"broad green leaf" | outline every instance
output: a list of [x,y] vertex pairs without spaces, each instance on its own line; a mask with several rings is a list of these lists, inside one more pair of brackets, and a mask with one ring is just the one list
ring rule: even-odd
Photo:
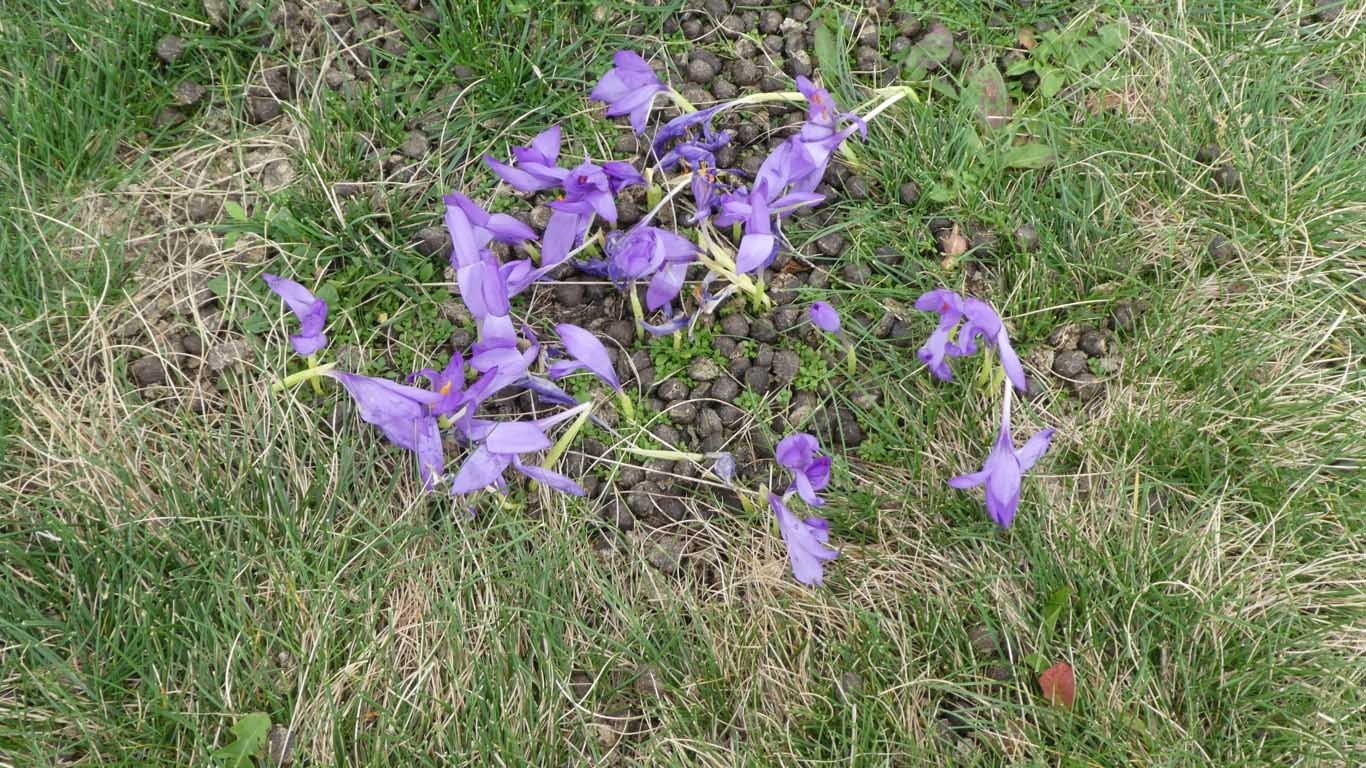
[[1052,165],[1055,160],[1052,150],[1042,144],[1035,142],[1031,142],[1013,147],[1005,154],[1004,160],[1007,167],[1019,169],[1038,169]]
[[829,81],[844,69],[845,62],[837,43],[834,29],[832,23],[833,14],[821,13],[819,20],[814,26],[814,47],[817,64],[827,81],[827,86],[831,85]]
[[1046,98],[1051,98],[1059,92],[1065,83],[1065,74],[1062,70],[1056,69],[1049,69],[1043,73],[1039,89],[1042,95]]
[[255,756],[259,754],[267,741],[271,725],[270,717],[263,713],[251,713],[238,719],[231,729],[235,740],[212,753],[209,757],[222,761],[224,768],[251,768]]
[[1009,76],[1019,76],[1036,69],[1036,65],[1034,61],[1027,58],[1013,62],[1007,67],[1006,74]]
[[965,98],[973,103],[977,116],[991,129],[1003,127],[1010,118],[1012,111],[1004,80],[1000,72],[992,62],[985,62],[970,74],[967,87],[964,91]]
[[922,79],[931,68],[946,62],[953,50],[953,34],[944,27],[934,27],[924,37],[907,51],[903,71],[907,72],[909,79]]
[[1123,45],[1126,31],[1126,24],[1120,20],[1102,26],[1098,32],[1099,39],[1107,51],[1107,55],[1111,55],[1121,49]]
[[238,222],[248,222],[249,218],[245,210],[237,201],[227,200],[224,204],[224,209],[230,218]]

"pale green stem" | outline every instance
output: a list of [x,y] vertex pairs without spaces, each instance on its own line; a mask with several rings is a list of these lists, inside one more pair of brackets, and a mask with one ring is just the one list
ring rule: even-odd
[[550,470],[568,448],[590,417],[593,409],[589,406],[574,420],[562,436],[556,441],[547,454],[541,466]]
[[634,421],[635,417],[634,407],[629,397],[624,391],[616,391],[617,399],[623,414],[627,420]]
[[681,112],[688,113],[696,112],[697,108],[685,97],[677,91],[670,89],[664,92]]
[[846,343],[847,348],[846,361],[847,374],[852,377],[857,373],[857,356],[854,346],[850,343]]
[[280,392],[298,385],[306,381],[315,379],[328,373],[336,367],[336,363],[327,363],[288,375],[284,379],[274,382],[271,387],[271,392]]
[[644,322],[644,312],[639,297],[639,293],[634,282],[629,284],[628,288],[632,310],[636,321],[636,334],[638,339],[644,339],[645,335]]
[[[323,392],[321,381],[315,377],[310,379],[310,383],[315,393],[321,395]],[[317,368],[319,365],[318,360],[316,355],[311,355],[306,359],[311,368]]]

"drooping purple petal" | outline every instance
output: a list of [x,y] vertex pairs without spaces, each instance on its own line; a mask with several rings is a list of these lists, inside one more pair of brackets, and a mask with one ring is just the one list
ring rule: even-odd
[[488,450],[496,454],[518,454],[543,450],[551,447],[551,441],[539,427],[529,422],[510,421],[500,423],[490,431],[484,443]]
[[[578,326],[570,324],[558,324],[555,329],[567,354],[574,360],[580,363],[615,390],[621,390],[621,384],[612,363],[610,355],[600,340],[590,332]],[[558,378],[552,369],[551,378]]]
[[571,212],[554,210],[546,227],[542,244],[541,261],[542,266],[551,266],[559,264],[566,257],[576,244],[578,237],[579,215]]
[[622,50],[614,54],[612,67],[603,76],[590,94],[591,99],[607,103],[607,116],[629,115],[630,124],[637,135],[644,132],[649,113],[655,96],[668,90],[649,66],[639,55],[631,51]]
[[823,583],[823,564],[836,558],[839,553],[828,546],[829,534],[828,522],[822,518],[815,517],[803,520],[795,516],[777,495],[769,493],[769,504],[778,521],[781,535],[786,545],[793,574],[797,581],[807,585],[818,586]]
[[494,454],[481,445],[468,456],[452,480],[452,493],[462,495],[500,484],[502,474],[511,462],[511,457]]
[[1057,431],[1053,428],[1047,428],[1035,434],[1020,448],[1015,451],[1015,455],[1020,467],[1021,472],[1028,472],[1041,456],[1047,451],[1050,446],[1052,438]]
[[302,285],[289,279],[267,273],[262,276],[271,291],[280,296],[300,322],[300,332],[290,336],[291,344],[297,354],[304,357],[313,355],[326,346],[327,339],[323,331],[328,313],[328,306],[326,302],[316,297]]
[[519,460],[514,459],[513,466],[516,470],[535,481],[560,492],[581,497],[587,495],[586,491],[577,483],[561,473],[540,466],[533,463],[524,463]]
[[688,268],[688,263],[666,263],[653,276],[648,286],[646,294],[646,309],[652,312],[670,303],[678,296],[682,289]]
[[1027,377],[1019,357],[1013,348],[1003,325],[996,337],[995,343],[1002,367],[1006,375],[1017,389],[1025,393],[1028,389]]
[[419,474],[424,483],[424,488],[429,491],[434,489],[439,481],[444,470],[444,458],[442,441],[436,418],[417,419],[415,454],[418,462]]
[[537,154],[536,160],[547,165],[556,165],[560,151],[562,132],[561,126],[556,124],[534,137],[527,147]]
[[841,320],[837,311],[828,302],[817,301],[812,304],[809,311],[809,317],[813,325],[827,332],[838,333],[841,326]]
[[778,243],[775,235],[762,233],[747,233],[742,237],[736,256],[736,271],[742,273],[752,273],[767,266],[773,259],[776,254]]
[[774,455],[779,464],[795,473],[802,471],[809,465],[819,449],[818,440],[812,435],[808,433],[794,433],[783,438],[775,448]]
[[417,451],[418,420],[429,418],[428,408],[440,403],[441,395],[425,390],[371,377],[332,370],[328,375],[341,383],[356,403],[358,412],[363,420],[379,428],[391,442],[409,450]]

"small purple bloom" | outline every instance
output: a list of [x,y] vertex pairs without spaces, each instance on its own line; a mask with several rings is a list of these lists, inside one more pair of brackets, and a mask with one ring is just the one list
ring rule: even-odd
[[457,285],[463,301],[476,321],[480,321],[489,316],[506,316],[510,313],[509,293],[506,281],[494,259],[490,256],[484,260],[461,267],[457,270]]
[[582,496],[587,494],[577,483],[558,472],[523,462],[520,455],[547,450],[552,444],[546,432],[551,426],[581,413],[589,404],[585,404],[546,418],[520,422],[488,422],[479,420],[471,436],[479,443],[459,469],[452,481],[452,492],[459,495],[491,487],[501,490],[507,489],[503,473],[510,466],[526,476],[561,492]]
[[829,522],[819,516],[803,520],[790,511],[779,496],[770,492],[768,502],[777,519],[781,534],[787,548],[793,574],[798,582],[812,586],[823,585],[823,564],[838,557],[838,551],[828,546],[829,534]]
[[717,113],[732,106],[734,102],[724,102],[702,110],[683,114],[671,120],[657,130],[652,145],[652,151],[660,160],[660,165],[667,170],[678,160],[674,152],[661,153],[668,142],[692,133],[693,126],[701,126],[702,132],[701,144],[713,152],[731,139],[728,131],[715,131],[712,126],[712,120]]
[[503,180],[520,191],[529,193],[560,186],[570,171],[557,166],[561,140],[561,127],[556,125],[535,137],[528,147],[514,147],[512,151],[516,166],[505,164],[488,155],[484,157],[485,163]]
[[607,103],[607,116],[629,115],[630,125],[637,134],[643,133],[655,96],[668,90],[644,59],[632,51],[623,50],[614,53],[613,66],[601,79],[590,94],[591,99]]
[[380,379],[335,371],[327,374],[342,384],[355,401],[361,419],[379,428],[390,441],[414,453],[418,461],[420,474],[426,488],[430,490],[442,473],[444,465],[442,444],[433,408],[439,406],[443,398],[441,394]]
[[813,325],[822,330],[831,333],[839,333],[841,326],[841,319],[834,307],[827,302],[817,301],[812,304],[809,310],[809,317]]
[[866,136],[866,123],[853,112],[839,112],[830,93],[825,89],[821,88],[804,76],[797,76],[796,83],[798,89],[808,101],[808,120],[802,131],[807,140],[823,139],[836,132],[840,119],[849,119]]
[[608,234],[606,245],[606,275],[622,288],[634,281],[650,278],[646,296],[647,309],[653,311],[671,302],[681,291],[688,267],[696,258],[698,251],[692,242],[672,232],[651,226],[637,226],[623,233],[613,232]]
[[587,369],[615,390],[621,390],[621,384],[612,364],[608,351],[599,339],[587,330],[573,324],[558,324],[556,331],[569,358],[552,363],[548,371],[551,379],[558,379],[578,370]]
[[[448,208],[454,206],[463,212],[468,222],[476,231],[476,238],[485,242],[478,242],[478,247],[485,247],[488,239],[511,245],[519,245],[527,241],[537,240],[537,235],[531,227],[509,215],[500,213],[489,213],[468,197],[458,192],[453,192],[443,197],[443,201]],[[481,228],[485,233],[477,233]]]
[[735,474],[737,467],[736,461],[734,455],[729,452],[722,452],[716,455],[711,471],[729,487]]
[[740,273],[756,272],[771,263],[778,250],[778,240],[774,233],[770,209],[770,190],[768,180],[760,179],[747,193],[727,195],[720,203],[720,212],[715,223],[719,226],[728,226],[738,221],[744,223],[744,231],[735,256],[736,271]]
[[617,214],[614,194],[624,187],[643,183],[643,177],[628,163],[613,161],[599,166],[587,160],[570,170],[564,181],[565,198],[549,204],[553,209],[585,216],[595,213],[608,223],[615,223]]
[[280,296],[300,322],[300,332],[290,337],[291,344],[297,354],[304,357],[314,355],[326,345],[326,336],[323,332],[328,312],[327,303],[315,296],[302,285],[292,280],[267,273],[262,276],[271,291]]
[[1046,451],[1055,432],[1053,428],[1044,429],[1032,437],[1019,449],[1014,449],[1009,422],[1009,408],[1003,411],[1002,423],[995,443],[980,471],[955,477],[948,481],[949,485],[958,489],[965,489],[985,484],[986,508],[992,519],[1004,528],[1010,527],[1018,507],[1023,476]]
[[794,477],[794,483],[784,495],[788,495],[794,490],[809,506],[822,506],[825,502],[817,496],[817,492],[824,489],[828,485],[831,474],[831,458],[827,456],[818,456],[819,444],[815,437],[806,433],[796,433],[783,438],[775,448],[775,457],[779,464],[792,472]]
[[[1019,357],[1013,349],[1004,325],[995,311],[987,303],[972,297],[965,298],[952,291],[942,288],[929,291],[918,299],[915,306],[922,311],[933,311],[941,316],[936,328],[918,352],[919,357],[935,376],[945,381],[952,381],[952,372],[946,358],[971,355],[977,351],[977,337],[983,337],[987,344],[996,348],[1007,377],[1018,390],[1027,390],[1027,379]],[[956,342],[953,335],[954,327],[958,327]]]

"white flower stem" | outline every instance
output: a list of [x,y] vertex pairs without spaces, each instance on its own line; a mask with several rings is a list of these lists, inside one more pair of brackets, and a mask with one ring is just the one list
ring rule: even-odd
[[[336,363],[328,363],[320,365],[316,365],[304,370],[288,375],[284,379],[274,382],[271,387],[271,392],[280,392],[298,385],[306,381],[315,380],[319,377],[325,375],[336,367]],[[322,391],[319,385],[317,390]]]

